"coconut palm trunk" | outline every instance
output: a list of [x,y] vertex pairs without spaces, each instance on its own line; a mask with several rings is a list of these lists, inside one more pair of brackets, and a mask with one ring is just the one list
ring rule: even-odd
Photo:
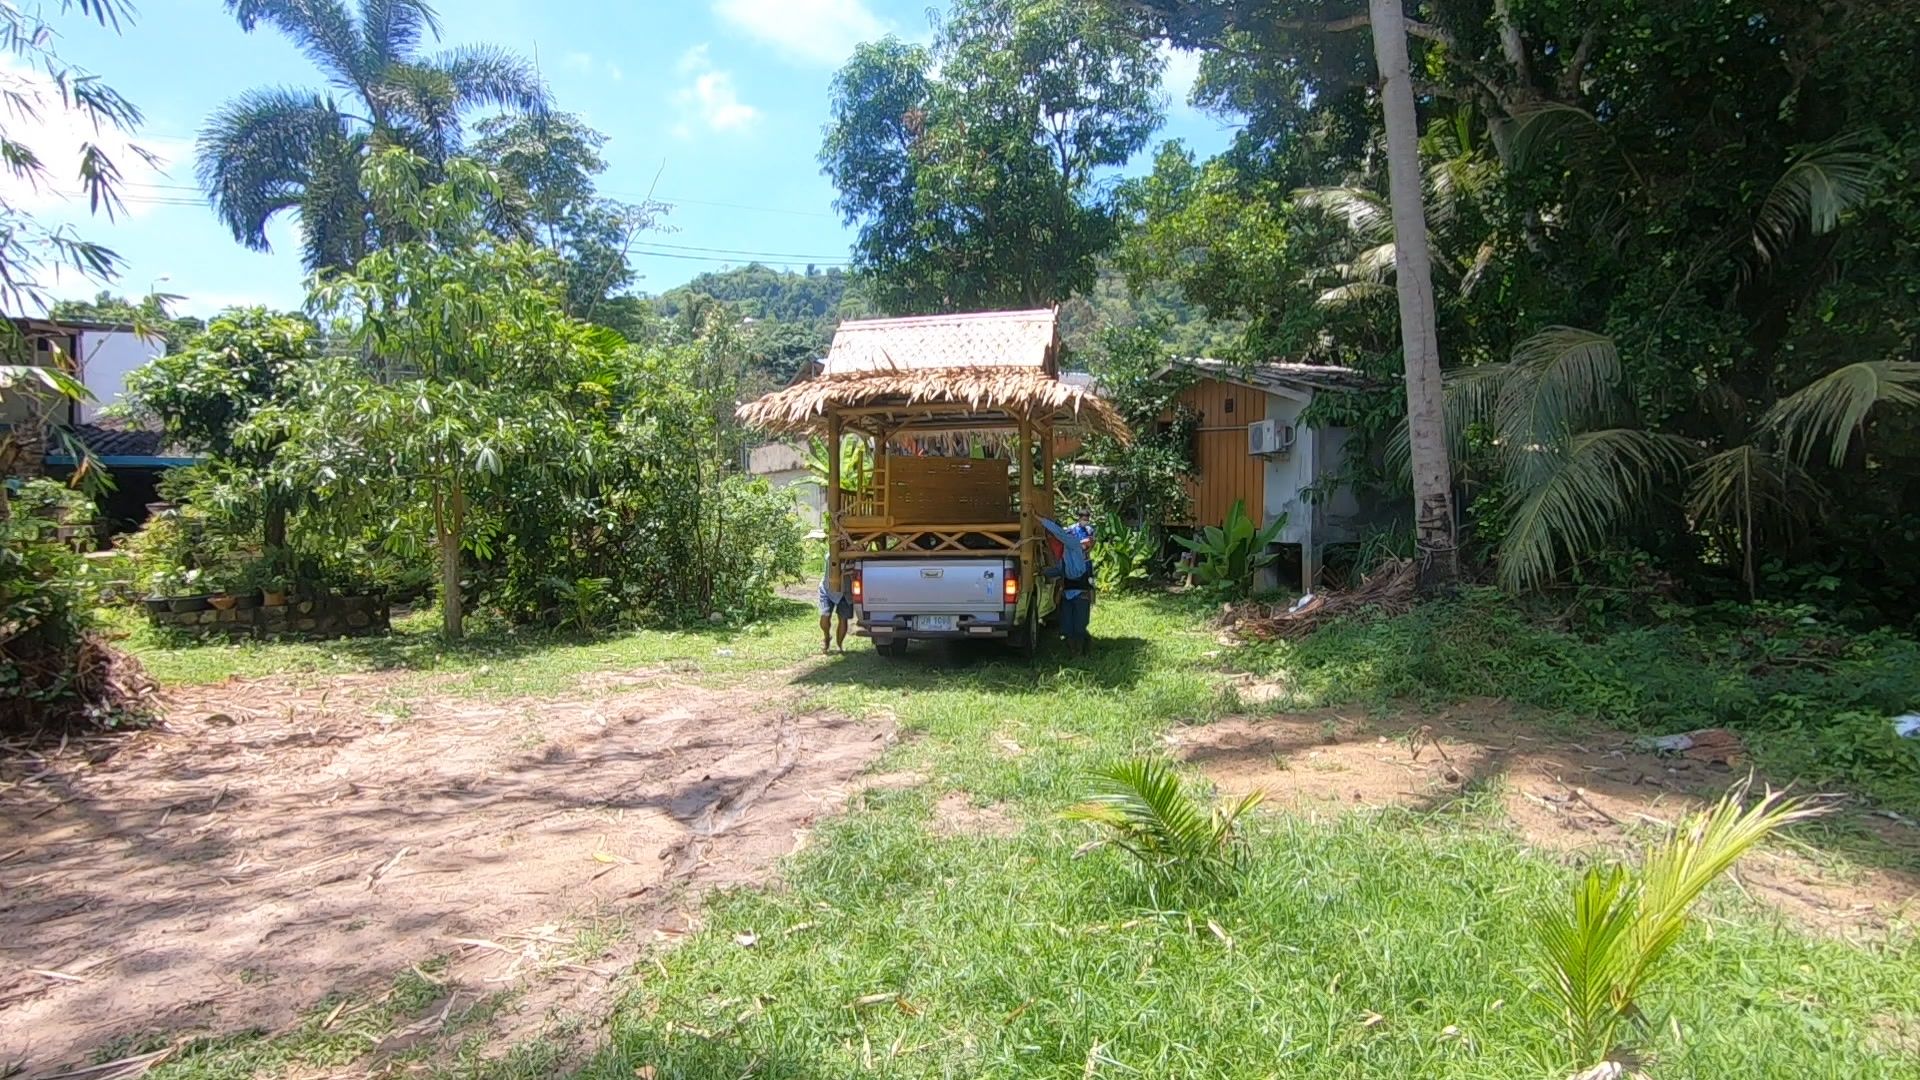
[[1395,249],[1396,281],[1405,367],[1416,538],[1421,556],[1420,584],[1426,589],[1442,587],[1456,580],[1459,570],[1457,540],[1452,503],[1435,308],[1418,151],[1419,130],[1410,75],[1402,0],[1370,0],[1370,16],[1384,112]]

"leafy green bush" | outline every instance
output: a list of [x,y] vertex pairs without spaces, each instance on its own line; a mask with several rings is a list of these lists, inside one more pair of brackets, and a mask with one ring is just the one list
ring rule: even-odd
[[0,731],[34,730],[81,722],[114,724],[132,717],[128,692],[138,693],[145,685],[138,668],[90,633],[89,577],[85,559],[53,534],[52,521],[17,506],[0,519]]
[[1104,592],[1116,591],[1145,580],[1150,576],[1151,566],[1160,549],[1154,531],[1151,527],[1131,528],[1116,514],[1108,513],[1099,525],[1091,554],[1097,589]]
[[1275,561],[1276,555],[1269,550],[1286,524],[1287,515],[1281,514],[1264,528],[1258,528],[1246,512],[1244,500],[1236,500],[1222,526],[1206,526],[1197,537],[1173,536],[1175,542],[1198,556],[1197,572],[1202,583],[1236,596],[1243,596],[1251,591],[1255,572]]

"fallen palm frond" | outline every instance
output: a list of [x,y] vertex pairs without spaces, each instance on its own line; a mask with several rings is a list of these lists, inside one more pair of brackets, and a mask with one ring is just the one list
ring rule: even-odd
[[1087,388],[1066,383],[1039,369],[1004,367],[951,367],[884,371],[863,371],[817,377],[769,394],[739,407],[735,414],[746,425],[766,431],[791,434],[810,432],[822,427],[830,409],[895,407],[904,415],[955,416],[997,412],[1040,420],[1051,417],[1058,424],[1100,432],[1130,442],[1129,428],[1116,411]]
[[1224,629],[1238,637],[1255,640],[1289,640],[1305,636],[1331,621],[1366,609],[1386,614],[1399,614],[1412,609],[1417,594],[1418,566],[1414,559],[1392,559],[1384,562],[1355,588],[1339,592],[1317,594],[1296,607],[1253,604],[1237,606],[1229,610],[1223,622]]

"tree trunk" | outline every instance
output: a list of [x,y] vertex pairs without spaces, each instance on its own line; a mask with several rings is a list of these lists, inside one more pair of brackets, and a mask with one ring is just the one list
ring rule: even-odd
[[288,509],[279,499],[269,495],[265,509],[263,545],[270,559],[278,560],[286,545]]
[[1443,405],[1443,393],[1418,143],[1418,125],[1411,83],[1401,0],[1370,0],[1370,13],[1385,121],[1396,258],[1396,281],[1405,366],[1416,538],[1420,556],[1420,582],[1426,590],[1449,585],[1458,577],[1459,568]]
[[461,586],[461,537],[463,532],[464,492],[456,474],[450,481],[449,490],[445,496],[436,495],[435,518],[441,568],[443,635],[447,640],[459,640],[463,633],[463,600]]

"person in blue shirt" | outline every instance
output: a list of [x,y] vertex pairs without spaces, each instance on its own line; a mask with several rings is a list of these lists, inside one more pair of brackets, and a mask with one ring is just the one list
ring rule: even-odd
[[[853,612],[850,583],[845,575],[842,576],[841,587],[837,595],[830,590],[831,549],[829,550],[818,589],[818,604],[820,625],[823,637],[822,654],[828,654],[836,643],[841,652],[845,652],[844,642],[849,630],[849,621]],[[833,621],[837,614],[837,634],[831,634]]]
[[1092,570],[1085,540],[1091,540],[1090,526],[1082,533],[1078,524],[1073,530],[1064,528],[1051,519],[1042,519],[1042,525],[1062,546],[1062,557],[1058,564],[1047,569],[1047,575],[1060,577],[1064,586],[1060,612],[1060,626],[1070,654],[1088,655],[1091,644],[1089,629],[1093,597]]

